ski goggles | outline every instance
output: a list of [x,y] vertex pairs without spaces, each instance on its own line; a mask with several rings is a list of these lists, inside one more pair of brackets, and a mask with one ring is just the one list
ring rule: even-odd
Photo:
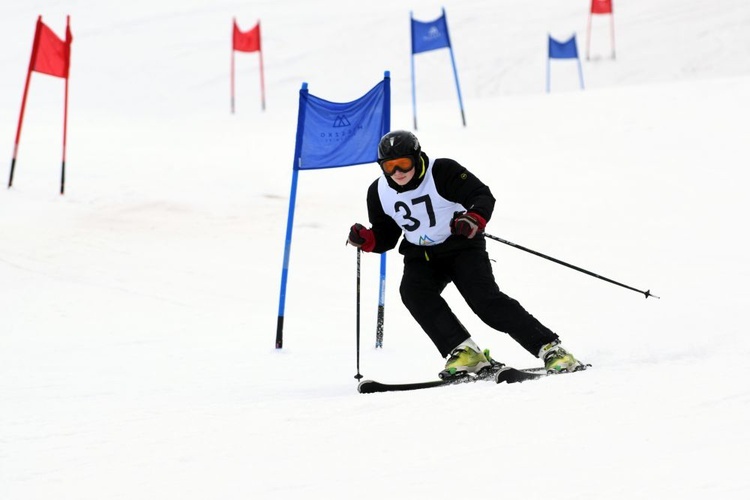
[[414,163],[411,157],[401,157],[397,158],[385,160],[380,163],[381,168],[386,176],[393,176],[397,170],[403,173],[406,173],[410,171],[414,168]]

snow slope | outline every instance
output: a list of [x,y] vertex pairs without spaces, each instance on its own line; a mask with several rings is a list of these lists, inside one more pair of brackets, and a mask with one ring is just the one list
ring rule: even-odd
[[[553,60],[553,93],[544,94],[546,36],[578,35],[579,51],[584,52],[588,4],[586,0],[355,2],[281,0],[249,3],[204,0],[107,2],[41,0],[3,4],[0,20],[0,178],[7,179],[34,25],[38,14],[59,34],[69,13],[74,34],[66,195],[59,195],[63,82],[33,74],[13,188],[0,190],[0,499],[37,499],[454,498],[468,494],[515,498],[746,498],[750,492],[746,463],[750,390],[743,368],[750,344],[745,328],[750,301],[746,227],[750,124],[750,6],[744,0],[632,0],[616,2],[617,61],[609,59],[608,21],[595,17],[591,61],[582,61],[587,90],[579,92],[575,63]],[[401,394],[361,395],[356,392],[356,252],[343,244],[350,224],[366,221],[365,191],[379,171],[375,165],[301,173],[286,308],[284,349],[273,349],[299,89],[307,81],[313,94],[334,101],[352,101],[392,71],[393,128],[410,128],[409,9],[422,21],[436,18],[446,8],[465,102],[467,127],[462,127],[447,51],[422,54],[416,60],[421,143],[428,155],[454,157],[491,186],[498,201],[488,232],[662,297],[649,299],[495,242],[487,242],[500,287],[561,335],[569,350],[595,366],[589,373],[515,386],[480,384]],[[395,253],[388,258],[385,348],[374,350],[379,258],[363,255],[360,370],[364,377],[393,382],[430,379],[442,368],[442,360],[399,301],[400,257]],[[260,111],[257,54],[238,54],[237,114],[229,114],[229,37],[233,15],[245,30],[262,19],[268,110]],[[450,287],[445,294],[477,342],[506,363],[524,367],[539,364],[509,338],[480,324]]]

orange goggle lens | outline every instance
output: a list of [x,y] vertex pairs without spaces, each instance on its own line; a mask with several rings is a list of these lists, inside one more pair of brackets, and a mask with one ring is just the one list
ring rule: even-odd
[[391,159],[383,161],[380,165],[384,173],[388,176],[392,176],[397,170],[405,173],[409,171],[414,168],[414,164],[412,159],[407,157],[403,157],[399,158]]

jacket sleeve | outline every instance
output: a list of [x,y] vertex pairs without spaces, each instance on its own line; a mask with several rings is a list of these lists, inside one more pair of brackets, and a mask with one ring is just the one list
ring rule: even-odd
[[487,221],[491,218],[496,200],[487,186],[464,167],[452,159],[442,158],[435,160],[433,167],[433,174],[438,193],[448,200],[460,203],[469,211],[477,213]]
[[371,228],[375,236],[375,246],[372,252],[379,253],[383,253],[395,247],[402,233],[401,227],[389,216],[384,211],[378,193],[378,179],[369,186],[367,197],[368,216],[371,224]]

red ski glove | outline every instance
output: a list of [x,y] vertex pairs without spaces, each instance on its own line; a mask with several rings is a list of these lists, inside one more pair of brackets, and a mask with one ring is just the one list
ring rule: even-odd
[[375,237],[373,231],[364,227],[363,225],[357,223],[351,226],[347,242],[352,245],[366,252],[372,252],[375,246]]
[[458,213],[451,222],[451,234],[464,236],[470,239],[475,237],[479,232],[479,234],[483,233],[486,225],[486,222],[484,218],[478,214],[473,212]]

